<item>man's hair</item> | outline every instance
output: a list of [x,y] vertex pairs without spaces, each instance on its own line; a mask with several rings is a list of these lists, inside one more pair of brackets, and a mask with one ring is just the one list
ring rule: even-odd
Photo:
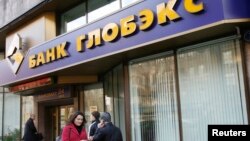
[[102,120],[105,122],[111,122],[111,117],[110,113],[106,112],[102,113],[102,114],[100,118]]

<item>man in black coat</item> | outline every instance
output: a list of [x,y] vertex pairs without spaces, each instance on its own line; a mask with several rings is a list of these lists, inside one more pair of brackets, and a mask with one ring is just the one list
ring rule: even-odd
[[98,128],[95,133],[94,136],[89,138],[89,140],[96,141],[123,141],[121,132],[119,128],[112,124],[111,119],[111,117],[109,113],[107,112],[105,112],[101,115],[100,120],[101,121],[98,125]]
[[24,138],[23,136],[24,141],[37,141],[37,130],[34,124],[35,116],[34,114],[30,114],[30,117],[27,121],[25,125],[24,134]]

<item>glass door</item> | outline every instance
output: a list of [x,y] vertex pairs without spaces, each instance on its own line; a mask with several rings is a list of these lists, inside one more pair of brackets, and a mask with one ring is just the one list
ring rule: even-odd
[[98,83],[99,84],[94,84],[86,86],[84,86],[84,90],[82,91],[81,92],[81,96],[80,94],[81,99],[81,103],[84,103],[80,106],[82,106],[85,116],[86,120],[87,120],[87,124],[85,126],[88,132],[88,128],[91,122],[90,120],[90,116],[93,111],[97,111],[101,113],[104,112],[104,97],[103,88],[102,84]]
[[59,107],[60,111],[59,127],[60,131],[59,129],[59,134],[60,134],[64,126],[66,125],[69,118],[72,113],[73,115],[74,110],[74,106],[72,105],[68,105],[66,106],[61,106]]
[[61,135],[62,130],[63,128],[67,123],[68,119],[73,112],[74,110],[74,106],[72,105],[67,105],[65,106],[56,106],[46,107],[45,112],[46,115],[48,115],[45,119],[45,135],[46,140],[54,141],[55,140],[57,136]]
[[45,111],[45,115],[48,115],[46,116],[45,116],[45,120],[43,121],[47,124],[43,124],[45,125],[45,140],[55,140],[55,138],[57,134],[58,130],[57,125],[58,113],[58,109],[56,107],[52,106],[53,107],[46,107]]

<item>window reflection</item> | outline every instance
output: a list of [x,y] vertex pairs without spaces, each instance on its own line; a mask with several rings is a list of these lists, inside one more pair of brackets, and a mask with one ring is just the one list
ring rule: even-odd
[[122,7],[123,7],[127,6],[138,1],[141,1],[139,0],[122,0]]
[[[140,0],[88,0],[87,2],[83,2],[83,3],[67,11],[61,15],[61,31],[62,33],[71,31],[82,26],[86,24],[94,21],[110,14],[122,8],[132,4],[138,1],[142,1]],[[88,12],[86,9],[87,6]]]
[[83,3],[79,5],[78,6],[73,8],[66,12],[62,14],[61,18],[62,32],[68,32],[73,30],[87,23],[86,20],[86,8],[85,3]]
[[86,23],[86,17],[84,16],[81,17],[67,23],[66,27],[67,31],[68,32],[73,30],[76,29],[81,26],[85,23]]
[[10,139],[13,140],[20,140],[20,104],[20,95],[16,95],[12,93],[5,93],[4,100],[4,114],[3,130],[4,140]]
[[202,47],[178,51],[178,68],[180,93],[181,107],[182,119],[183,135],[184,141],[202,141],[207,139],[207,125],[212,124],[247,124],[247,116],[244,89],[242,76],[241,63],[236,58],[240,58],[239,41],[229,41]]
[[96,0],[89,0],[88,3],[88,22],[91,22],[102,17],[111,13],[119,9],[120,8],[119,4],[119,0],[104,0],[100,1]]
[[124,79],[123,64],[120,64],[113,69],[104,75],[104,83],[105,103],[105,110],[110,113],[112,118],[111,119],[114,124],[120,128],[123,136],[123,140],[126,141],[125,122],[125,107],[124,84]]
[[73,105],[70,105],[66,106],[60,106],[60,131],[62,131],[63,127],[65,127],[67,123],[67,122],[72,114],[74,113],[74,106]]

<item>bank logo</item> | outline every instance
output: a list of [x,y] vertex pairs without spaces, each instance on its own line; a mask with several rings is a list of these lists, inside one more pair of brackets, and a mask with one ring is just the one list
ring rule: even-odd
[[15,34],[13,39],[9,47],[8,48],[6,55],[7,60],[14,74],[15,72],[15,75],[18,71],[21,65],[24,58],[24,53],[22,51],[22,44],[21,37],[17,34]]

